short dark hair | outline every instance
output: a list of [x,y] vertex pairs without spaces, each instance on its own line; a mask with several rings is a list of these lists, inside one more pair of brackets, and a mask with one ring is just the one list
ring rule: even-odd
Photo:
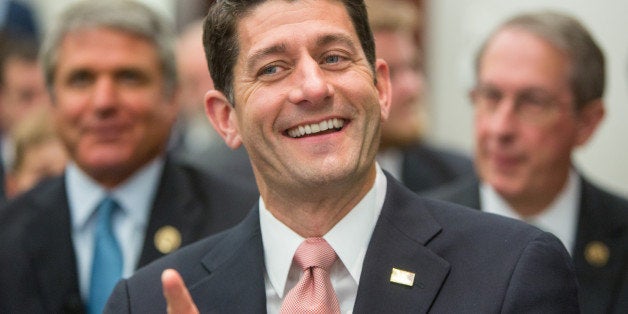
[[[216,0],[210,9],[204,23],[203,43],[210,73],[216,89],[224,93],[231,103],[235,105],[233,86],[233,72],[239,52],[237,28],[237,22],[266,0]],[[367,11],[363,0],[337,0],[342,2],[351,19],[367,59],[373,72],[375,68],[375,44],[368,20]],[[297,0],[285,0],[292,2]]]

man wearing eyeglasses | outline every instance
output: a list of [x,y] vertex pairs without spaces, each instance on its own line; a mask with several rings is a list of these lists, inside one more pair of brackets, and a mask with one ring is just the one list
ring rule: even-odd
[[515,16],[500,26],[488,39],[480,49],[476,59],[476,86],[470,94],[474,108],[476,152],[475,163],[478,178],[456,182],[430,195],[486,211],[524,220],[556,235],[564,244],[574,259],[580,286],[580,300],[582,313],[603,313],[626,312],[628,308],[628,201],[602,190],[583,177],[574,167],[572,155],[575,150],[588,142],[603,119],[605,111],[602,99],[604,87],[604,55],[586,29],[572,17],[552,12],[539,12]]

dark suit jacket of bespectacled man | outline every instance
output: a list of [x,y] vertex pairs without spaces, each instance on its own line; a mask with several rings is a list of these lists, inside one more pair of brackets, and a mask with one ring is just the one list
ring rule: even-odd
[[57,124],[58,133],[71,157],[71,161],[63,176],[51,179],[15,200],[0,211],[0,313],[80,313],[86,311],[89,292],[96,220],[95,206],[106,194],[116,198],[122,209],[114,214],[112,228],[122,253],[122,277],[128,277],[137,268],[186,244],[232,226],[244,218],[258,197],[257,192],[242,190],[236,183],[206,174],[172,159],[165,152],[171,128],[179,111],[176,103],[177,83],[172,42],[174,37],[171,27],[148,7],[132,1],[114,0],[110,1],[80,1],[67,8],[57,21],[59,25],[53,29],[43,47],[43,60],[48,87],[52,94],[52,116]]
[[107,305],[106,313],[149,313],[166,311],[167,303],[172,313],[277,313],[285,295],[295,284],[299,273],[291,259],[304,237],[323,237],[340,256],[330,271],[342,312],[403,313],[578,313],[577,284],[572,263],[566,250],[556,237],[524,223],[447,203],[420,198],[381,170],[374,159],[377,152],[382,121],[387,118],[391,96],[387,63],[375,58],[373,39],[362,0],[283,0],[261,1],[226,0],[216,2],[207,16],[204,37],[210,70],[217,89],[206,94],[206,110],[214,126],[230,147],[244,144],[250,156],[261,196],[258,204],[241,223],[225,232],[202,240],[153,263],[117,285]]

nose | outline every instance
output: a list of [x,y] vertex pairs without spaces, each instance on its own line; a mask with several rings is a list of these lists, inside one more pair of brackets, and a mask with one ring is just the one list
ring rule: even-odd
[[484,118],[487,124],[487,129],[495,136],[502,139],[513,137],[519,121],[517,117],[516,107],[513,98],[509,97],[504,97],[496,107],[493,112],[485,113],[486,117]]
[[296,66],[293,79],[294,85],[288,96],[290,102],[296,104],[317,104],[322,102],[333,94],[333,88],[328,82],[325,72],[314,59],[308,57],[302,59]]
[[92,97],[92,103],[95,109],[99,111],[107,111],[112,108],[116,104],[118,97],[117,91],[114,80],[110,78],[106,77],[98,78],[94,86]]

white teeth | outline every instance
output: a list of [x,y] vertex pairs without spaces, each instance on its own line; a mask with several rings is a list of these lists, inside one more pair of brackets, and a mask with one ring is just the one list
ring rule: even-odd
[[317,133],[331,129],[340,129],[344,126],[344,122],[342,119],[334,118],[323,121],[319,123],[315,123],[306,125],[302,125],[287,131],[288,135],[294,138],[298,138],[303,136],[307,134],[313,134]]
[[327,121],[323,121],[319,123],[319,127],[320,131],[324,131],[328,129],[328,125]]

